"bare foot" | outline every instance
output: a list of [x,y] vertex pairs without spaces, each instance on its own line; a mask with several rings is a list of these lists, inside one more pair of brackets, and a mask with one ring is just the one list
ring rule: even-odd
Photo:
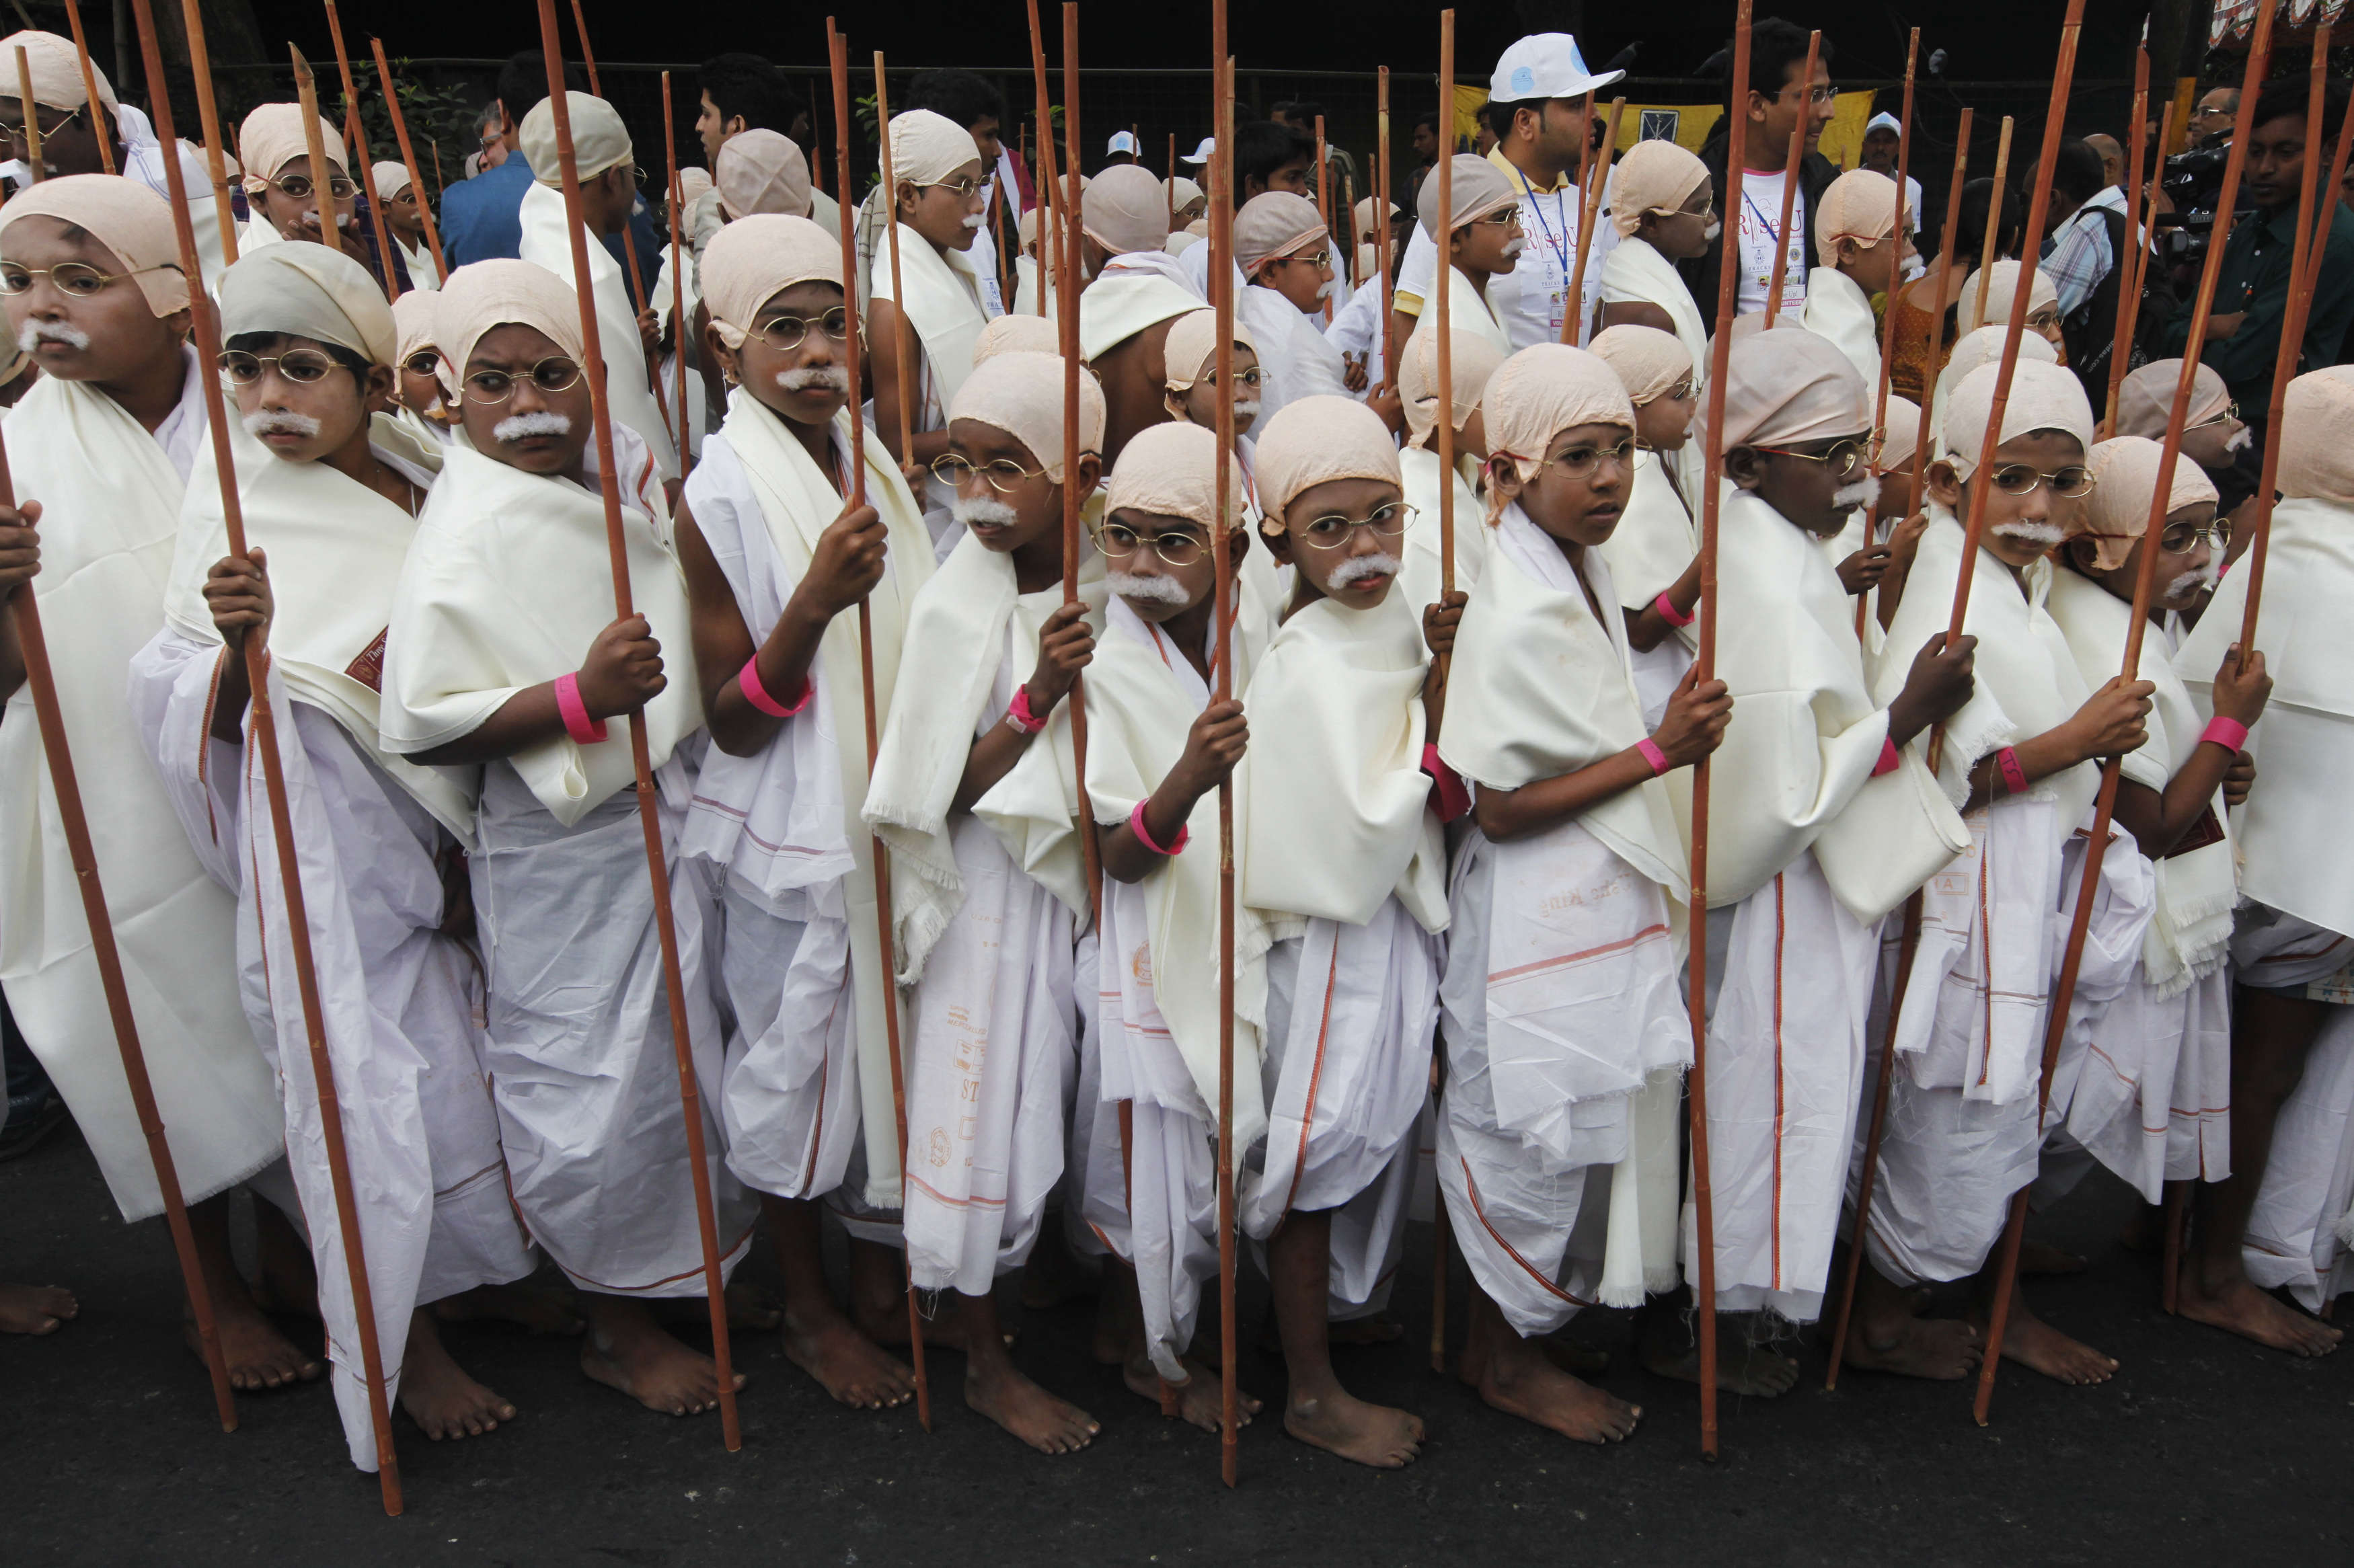
[[1883,1323],[1858,1319],[1851,1325],[1845,1360],[1849,1367],[1939,1381],[1956,1381],[1968,1376],[1982,1361],[1983,1350],[1978,1328],[1958,1319],[1927,1319],[1906,1315]]
[[2051,1245],[2031,1241],[2021,1241],[2017,1272],[2023,1277],[2053,1277],[2081,1274],[2087,1266],[2085,1259]]
[[414,1318],[405,1351],[398,1398],[400,1406],[429,1438],[437,1441],[484,1435],[518,1416],[516,1407],[468,1375],[450,1355],[436,1329],[433,1315],[421,1309]]
[[1641,1407],[1618,1399],[1556,1368],[1543,1356],[1490,1354],[1475,1384],[1480,1396],[1490,1406],[1582,1442],[1599,1444],[1621,1442],[1633,1433],[1641,1416]]
[[[1775,1398],[1787,1392],[1797,1382],[1799,1370],[1797,1361],[1766,1345],[1749,1343],[1742,1335],[1738,1324],[1728,1319],[1718,1319],[1717,1387],[1722,1391],[1747,1397]],[[1701,1378],[1699,1347],[1691,1336],[1681,1332],[1681,1321],[1675,1321],[1672,1328],[1645,1333],[1638,1356],[1644,1368],[1654,1374],[1697,1385]]]
[[2295,1355],[2313,1358],[2334,1352],[2342,1338],[2342,1331],[2308,1316],[2254,1286],[2244,1275],[2238,1275],[2219,1288],[2209,1287],[2194,1260],[2186,1258],[2179,1277],[2178,1308],[2179,1315]]
[[2064,1334],[2036,1316],[2027,1306],[2022,1294],[2014,1288],[2001,1350],[2002,1355],[2064,1383],[2080,1386],[2106,1382],[2115,1372],[2118,1361]]
[[53,1332],[64,1323],[79,1315],[79,1303],[73,1295],[63,1287],[0,1284],[0,1332],[39,1336]]
[[1100,1424],[1084,1411],[1051,1394],[1002,1358],[970,1359],[964,1383],[966,1405],[1040,1452],[1049,1454],[1073,1453],[1087,1446],[1100,1430]]
[[520,1281],[501,1285],[485,1285],[434,1303],[431,1309],[440,1322],[499,1321],[522,1328],[535,1335],[567,1337],[583,1333],[587,1323],[570,1289]]
[[[1165,1385],[1175,1401],[1174,1415],[1213,1435],[1222,1430],[1223,1391],[1218,1371],[1189,1356],[1180,1362],[1189,1374],[1187,1382]],[[1122,1361],[1123,1380],[1129,1391],[1158,1404],[1163,1384],[1148,1356]],[[1238,1388],[1237,1393],[1238,1426],[1247,1426],[1262,1407],[1262,1402]]]
[[[212,1293],[215,1324],[232,1388],[247,1392],[279,1389],[318,1380],[325,1371],[323,1362],[296,1348],[243,1291],[225,1291],[216,1287]],[[184,1339],[192,1352],[202,1358],[202,1347],[192,1321],[184,1325]]]
[[878,1347],[845,1317],[830,1307],[811,1315],[805,1324],[788,1312],[782,1317],[782,1346],[789,1360],[813,1377],[836,1401],[856,1408],[880,1409],[907,1403],[914,1394],[913,1373],[907,1366]]
[[[712,1358],[686,1346],[662,1329],[643,1302],[602,1297],[588,1308],[590,1325],[579,1356],[583,1372],[592,1379],[626,1393],[654,1412],[682,1416],[709,1410],[717,1405],[719,1394],[716,1369]],[[734,1381],[740,1390],[746,1379],[739,1372]]]
[[1314,1398],[1293,1397],[1284,1412],[1284,1426],[1290,1436],[1347,1459],[1376,1468],[1399,1468],[1417,1458],[1426,1430],[1422,1419],[1406,1411],[1372,1404],[1336,1388],[1329,1394]]

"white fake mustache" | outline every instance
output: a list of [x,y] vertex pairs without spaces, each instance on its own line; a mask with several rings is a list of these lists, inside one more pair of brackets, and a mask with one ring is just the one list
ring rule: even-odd
[[87,350],[91,341],[88,334],[65,323],[29,319],[19,331],[17,342],[21,352],[31,353],[42,340],[61,343],[79,350]]
[[1703,240],[1712,244],[1718,239],[1722,232],[1722,221],[1712,220],[1706,225],[1703,233]]
[[273,434],[289,434],[305,438],[317,436],[321,429],[320,421],[313,418],[292,411],[265,411],[244,415],[242,422],[248,433],[257,437]]
[[1324,280],[1320,285],[1317,294],[1318,300],[1328,300],[1336,296],[1339,289],[1339,279],[1334,278]]
[[1183,607],[1188,597],[1183,588],[1173,579],[1163,576],[1144,576],[1119,571],[1107,571],[1106,585],[1110,593],[1124,599]]
[[2062,544],[2067,536],[2063,529],[2055,524],[2022,521],[1997,524],[1992,531],[2000,536],[2049,548]]
[[1870,504],[1876,497],[1880,488],[1877,480],[1867,478],[1844,485],[1835,492],[1830,501],[1831,510],[1847,511]]
[[1366,578],[1380,577],[1395,577],[1403,567],[1399,558],[1385,552],[1370,556],[1352,557],[1342,563],[1333,573],[1329,580],[1330,589],[1342,589]]
[[2227,453],[2235,452],[2252,445],[2253,438],[2251,429],[2243,425],[2225,441],[2223,449]]
[[494,439],[505,444],[539,435],[560,436],[567,434],[573,427],[568,416],[550,410],[540,410],[509,417],[493,427]]
[[962,226],[969,230],[976,230],[982,227],[985,220],[985,215],[977,213],[965,216],[961,220]]
[[1524,237],[1505,241],[1501,253],[1506,260],[1514,260],[1525,249],[1526,242]]
[[2221,571],[2220,564],[2211,559],[2205,567],[2186,571],[2179,575],[2168,584],[2159,597],[2161,602],[2175,605],[2188,605],[2202,593],[2211,590],[2220,581]]
[[992,526],[1010,526],[1018,520],[1018,514],[1011,504],[993,496],[967,497],[960,494],[951,500],[950,510],[953,520],[970,528],[977,524]]
[[778,372],[775,380],[783,390],[797,392],[820,388],[847,394],[848,381],[846,368],[838,366],[800,367]]
[[1237,423],[1241,423],[1255,420],[1261,410],[1262,404],[1259,400],[1255,399],[1246,401],[1237,400],[1234,406],[1234,417]]

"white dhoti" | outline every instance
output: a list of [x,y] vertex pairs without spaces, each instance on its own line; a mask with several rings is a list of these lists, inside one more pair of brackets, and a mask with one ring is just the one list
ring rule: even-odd
[[1427,1092],[1442,941],[1426,931],[1394,895],[1364,927],[1315,917],[1302,935],[1278,942],[1268,952],[1268,1021],[1261,1073],[1268,1105],[1268,1132],[1240,1199],[1241,1224],[1255,1242],[1267,1242],[1291,1212],[1331,1211],[1330,1311],[1338,1319],[1381,1310],[1403,1244],[1403,1224],[1414,1171],[1414,1131]]
[[2231,949],[2243,983],[2336,1004],[2308,1053],[2298,1085],[2283,1105],[2274,1126],[2270,1154],[2245,1233],[2243,1258],[2249,1278],[2261,1288],[2285,1288],[2313,1311],[2354,1286],[2354,968],[2346,962],[2352,941],[2337,932],[2259,904],[2242,906]]

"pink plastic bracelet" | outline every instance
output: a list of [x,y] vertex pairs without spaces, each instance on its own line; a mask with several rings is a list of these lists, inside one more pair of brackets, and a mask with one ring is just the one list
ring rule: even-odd
[[1696,614],[1683,614],[1675,608],[1667,592],[1663,591],[1653,600],[1653,606],[1671,627],[1680,628],[1687,626],[1696,618]]
[[1901,756],[1892,737],[1884,737],[1882,749],[1879,760],[1872,770],[1872,777],[1875,778],[1896,770],[1901,765]]
[[794,701],[789,705],[780,704],[768,693],[758,673],[757,654],[740,669],[737,680],[739,690],[755,709],[769,716],[781,719],[794,716],[805,708],[813,696],[813,683],[806,673]]
[[555,694],[567,732],[577,744],[587,745],[604,741],[608,736],[608,728],[603,721],[591,719],[579,691],[578,672],[562,674],[554,683]]
[[1472,803],[1469,790],[1461,777],[1440,758],[1435,743],[1426,743],[1422,756],[1422,769],[1432,780],[1432,803],[1443,822],[1454,821],[1469,810]]
[[1131,811],[1129,822],[1133,834],[1149,851],[1163,856],[1173,857],[1185,848],[1190,837],[1190,826],[1182,826],[1172,843],[1165,847],[1155,842],[1146,824],[1146,800],[1140,800]]
[[1643,756],[1655,776],[1661,776],[1670,770],[1670,763],[1662,749],[1650,738],[1647,737],[1637,743],[1637,749]]
[[1035,716],[1030,707],[1026,683],[1017,686],[1007,710],[1007,719],[1016,728],[1025,734],[1034,735],[1042,731],[1049,721],[1045,718]]
[[2009,747],[1997,751],[1996,760],[2005,781],[2008,792],[2014,795],[2024,794],[2029,789],[2029,781],[2016,757],[2015,751]]
[[2219,715],[2209,721],[2200,737],[2201,742],[2216,744],[2235,754],[2243,750],[2249,733],[2247,726],[2234,720]]

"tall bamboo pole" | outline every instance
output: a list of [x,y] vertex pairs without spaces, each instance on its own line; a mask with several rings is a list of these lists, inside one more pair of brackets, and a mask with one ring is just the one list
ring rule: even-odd
[[[1065,605],[1077,605],[1082,496],[1077,479],[1081,363],[1078,309],[1062,311],[1058,323],[1064,376],[1063,587]],[[1084,199],[1079,187],[1081,159],[1077,29],[1077,5],[1066,0],[1063,9],[1063,62],[1066,104],[1065,134],[1068,207],[1075,219],[1067,225],[1064,260],[1066,272],[1075,277],[1080,270],[1080,216]],[[1099,924],[1101,894],[1100,846],[1087,782],[1088,733],[1083,676],[1075,674],[1068,697],[1082,855],[1093,916]]]
[[[390,1430],[386,1379],[332,1060],[329,1054],[275,718],[267,683],[268,656],[259,637],[241,640],[249,687],[250,744],[260,757],[289,923],[292,950],[338,1228],[344,1248],[377,1458],[381,1499],[388,1516],[402,1512],[401,1486]],[[197,378],[205,399],[230,555],[249,556],[232,446],[222,435],[229,427],[219,377],[208,369],[218,358],[219,342],[215,315],[197,300],[191,317],[198,359],[208,370]],[[165,150],[176,146],[164,69],[149,0],[133,0],[155,129]],[[178,157],[163,158],[183,270],[194,294],[201,293],[201,274]],[[314,107],[306,114],[315,167],[322,163],[316,145],[317,120]]]
[[27,151],[27,185],[39,183],[47,176],[44,165],[43,140],[27,48],[20,45],[15,47],[15,61]]
[[[1893,219],[1891,234],[1893,250],[1882,333],[1872,432],[1874,468],[1883,440],[1893,365],[1909,205],[1908,182],[1919,29],[1914,26],[1910,32],[1900,121]],[[1865,541],[1868,548],[1879,543],[1877,486],[1865,510]],[[1860,639],[1864,633],[1872,595],[1869,590],[1856,595],[1856,630]],[[1915,470],[1924,467],[1915,457]]]
[[[682,969],[645,725],[641,713],[627,719],[637,799],[659,940],[690,1165],[724,1442],[729,1453],[742,1446],[731,1348],[701,1097],[692,1051]],[[588,244],[553,0],[536,0],[570,250],[586,370],[592,397],[593,425],[617,620],[634,614],[610,407],[587,248]]]
[[913,445],[913,404],[920,393],[920,366],[913,362],[910,355],[912,325],[905,307],[896,175],[889,135],[890,113],[883,51],[877,50],[873,58],[885,220],[895,320],[893,363],[897,387],[898,461],[903,471],[915,474]]
[[690,325],[684,309],[684,279],[688,261],[682,235],[683,188],[675,144],[675,125],[670,70],[661,72],[666,163],[666,203],[671,247],[671,269],[673,280],[672,318],[677,368],[676,419],[682,481],[692,471],[691,429],[687,385]]
[[405,120],[383,45],[378,37],[370,39],[380,86],[404,164],[413,187],[419,194],[419,206],[424,231],[437,270],[446,280],[449,269],[421,171],[415,157]]
[[[1453,591],[1455,554],[1454,484],[1455,448],[1451,396],[1451,306],[1455,225],[1452,200],[1452,164],[1455,155],[1451,149],[1442,152],[1435,176],[1438,182],[1438,207],[1444,230],[1436,236],[1435,270],[1436,375],[1439,401],[1434,433],[1441,471],[1439,482],[1440,567],[1442,598]],[[1444,114],[1453,101],[1455,58],[1455,11],[1451,7],[1439,12],[1439,100]]]
[[1594,229],[1598,221],[1626,101],[1623,96],[1613,99],[1608,111],[1606,142],[1587,171],[1586,184],[1580,187],[1581,218],[1574,265],[1564,299],[1564,313],[1560,343],[1576,347],[1585,333],[1585,313],[1583,299],[1583,287]]
[[[1213,0],[1215,99],[1214,116],[1216,188],[1211,198],[1213,249],[1208,262],[1220,325],[1215,356],[1219,379],[1215,471],[1217,525],[1213,554],[1216,596],[1214,701],[1226,702],[1235,697],[1232,633],[1235,602],[1227,516],[1235,429],[1232,394],[1234,317],[1233,217],[1234,61],[1226,51],[1226,0]],[[1240,1156],[1234,1135],[1235,1049],[1234,1031],[1235,891],[1233,782],[1230,774],[1219,783],[1219,1013],[1218,1197],[1221,1325],[1221,1475],[1229,1489],[1239,1483],[1239,1411],[1235,1176]]]
[[[118,173],[112,144],[119,129],[111,121],[103,118],[95,67],[89,49],[77,0],[65,0],[70,32],[76,48],[94,134],[98,143],[101,172],[110,175]],[[25,101],[28,121],[31,115],[31,99]]]
[[2003,211],[2007,204],[2006,182],[2014,126],[2013,117],[2006,115],[2001,121],[1977,280],[1975,319],[1978,325],[1986,325],[1986,313],[1991,284],[1991,266],[1996,259]]
[[[337,205],[331,187],[330,164],[320,128],[321,117],[313,71],[298,46],[289,45],[307,148],[308,164],[311,171],[314,210],[321,231],[321,242],[333,252],[343,249]],[[176,160],[165,158],[167,165]]]
[[[199,115],[199,126],[206,144],[207,175],[212,186],[225,266],[235,263],[239,257],[233,201],[225,160],[226,141],[218,116],[198,0],[182,0],[183,18]],[[249,171],[265,179],[276,171]]]
[[1375,149],[1379,219],[1376,234],[1376,259],[1381,271],[1383,363],[1385,381],[1395,360],[1391,254],[1394,238],[1390,211],[1392,197],[1390,151],[1391,133],[1389,91],[1389,68],[1384,65],[1377,69],[1377,144]]
[[[1783,174],[1780,223],[1775,234],[1776,249],[1769,287],[1765,304],[1766,326],[1774,327],[1781,310],[1788,259],[1790,232],[1813,103],[1813,77],[1819,58],[1820,31],[1811,32],[1802,80],[1802,102],[1790,136]],[[1805,243],[1802,236],[1800,249],[1803,258]]]
[[[1316,171],[1316,202],[1329,248],[1331,242],[1331,196],[1324,117],[1320,113],[1314,120],[1314,153]],[[1323,319],[1329,330],[1333,315],[1332,295],[1328,291],[1323,296],[1321,304]]]
[[374,167],[360,113],[355,84],[334,0],[323,0],[337,62],[355,158],[359,172],[361,187],[369,204],[382,266],[383,281],[388,299],[397,300],[400,291],[395,270],[395,247],[374,175]]
[[2128,136],[2128,154],[2125,185],[2126,217],[2121,244],[2112,263],[2118,271],[2117,309],[2105,404],[2099,426],[2104,435],[2114,434],[2121,383],[2127,370],[2137,302],[2140,258],[2147,249],[2147,230],[2137,218],[2137,204],[2143,201],[2141,187],[2147,132],[2147,122],[2150,64],[2146,42],[2137,48],[2133,110]]

